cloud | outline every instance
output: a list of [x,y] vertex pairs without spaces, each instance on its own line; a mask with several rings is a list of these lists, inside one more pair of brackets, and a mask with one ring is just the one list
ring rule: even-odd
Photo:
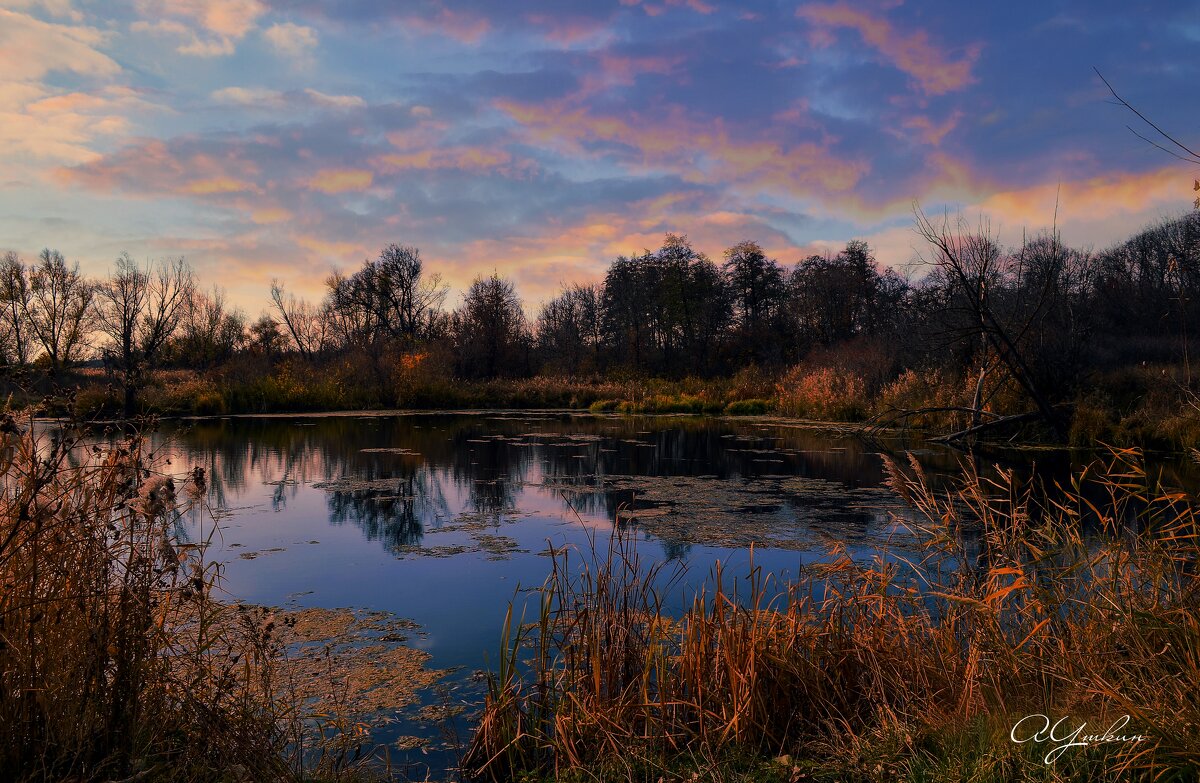
[[328,194],[363,191],[370,187],[373,181],[373,174],[370,170],[358,169],[321,169],[308,183],[308,188]]
[[4,4],[7,8],[28,11],[40,8],[50,15],[57,18],[66,18],[78,23],[83,21],[83,14],[73,7],[71,0],[4,0]]
[[298,25],[289,22],[275,24],[265,30],[263,36],[276,52],[296,60],[303,60],[309,57],[318,44],[318,36],[316,31],[310,27]]
[[269,207],[255,210],[251,214],[251,219],[254,223],[262,225],[267,225],[284,222],[292,219],[293,215],[289,210],[277,207]]
[[[905,118],[901,123],[902,128],[909,131],[925,144],[934,147],[940,146],[944,138],[956,128],[963,117],[963,111],[956,110],[939,122],[927,115],[915,115]],[[897,133],[896,135],[904,136],[904,134]]]
[[669,107],[652,117],[629,111],[610,114],[593,113],[589,108],[560,103],[526,104],[501,100],[495,106],[514,118],[533,142],[558,146],[571,154],[614,158],[633,172],[664,170],[675,173],[689,181],[751,186],[791,194],[829,193],[852,189],[869,169],[865,159],[842,158],[832,149],[833,140],[816,130],[802,138],[795,127],[785,129],[757,124],[751,130],[719,118],[692,118],[681,107]]
[[[1011,245],[1021,243],[1022,237],[1055,227],[1068,245],[1085,248],[1106,246],[1123,240],[1162,216],[1176,214],[1187,208],[1193,172],[1182,166],[1169,166],[1146,172],[1112,172],[1092,177],[1043,183],[1023,188],[997,190],[972,201],[951,205],[952,211],[960,212],[969,222],[980,216],[986,218],[1002,242]],[[881,262],[894,267],[905,267],[927,249],[923,241],[908,221],[903,225],[862,232]],[[822,240],[812,243],[817,250],[836,250],[845,240]],[[930,209],[928,213],[936,221],[941,214]]]
[[185,193],[197,195],[231,194],[238,193],[254,192],[258,189],[254,184],[239,179],[228,177],[217,177],[210,179],[195,180],[186,184],[183,189]]
[[288,92],[258,87],[246,87],[232,86],[216,90],[211,93],[212,100],[218,103],[268,111],[275,111],[288,106],[303,107],[307,106],[328,109],[356,109],[366,107],[366,102],[361,97],[352,95],[337,95],[324,93],[311,88]]
[[303,93],[312,101],[316,104],[329,107],[346,109],[351,108],[360,108],[365,106],[366,102],[360,97],[352,95],[335,95],[323,93],[311,88],[305,88]]
[[[980,44],[969,44],[959,59],[949,59],[945,53],[946,47],[935,44],[923,29],[907,33],[896,30],[888,20],[842,3],[825,5],[815,4],[802,6],[797,9],[796,15],[814,25],[817,36],[837,28],[848,28],[857,31],[865,43],[876,49],[897,68],[910,76],[920,89],[928,95],[940,95],[962,89],[974,81],[971,70],[980,53]],[[818,37],[818,43],[829,44],[831,39]]]
[[1129,215],[1143,216],[1155,209],[1177,209],[1186,205],[1191,196],[1191,184],[1195,171],[1180,164],[1143,172],[1107,172],[1090,177],[1060,182],[1047,182],[1024,188],[997,192],[989,196],[978,205],[979,210],[1011,226],[1049,226],[1056,216],[1061,222],[1094,224]]
[[265,191],[258,180],[263,161],[255,161],[253,147],[217,149],[190,139],[167,142],[155,139],[137,139],[115,152],[78,165],[58,170],[58,177],[66,184],[108,194],[120,192],[142,196],[179,195],[204,198],[235,193]]
[[213,91],[210,98],[219,103],[251,107],[258,106],[269,106],[273,108],[284,105],[286,101],[284,93],[280,91],[264,88],[244,87],[232,86]]
[[434,33],[442,35],[464,44],[477,44],[493,28],[490,21],[485,15],[466,12],[458,12],[442,6],[437,12],[431,15],[421,15],[417,14],[406,16],[402,21],[406,27],[424,34]]
[[82,93],[51,94],[39,87],[31,85],[0,85],[0,159],[11,165],[25,163],[30,159],[70,164],[86,162],[99,157],[90,144],[99,137],[120,135],[128,130],[129,122],[117,109],[120,102]]
[[560,47],[571,47],[580,45],[597,46],[613,39],[614,33],[607,20],[588,16],[572,16],[559,11],[543,14],[533,13],[525,15],[525,20],[541,31],[541,35],[548,41]]
[[121,67],[102,50],[113,38],[109,31],[78,23],[82,16],[66,2],[18,3],[14,5],[29,10],[41,10],[67,22],[49,21],[0,7],[0,163],[7,178],[46,181],[50,166],[84,163],[98,158],[97,146],[128,134],[134,126],[133,117],[149,116],[159,108],[146,101],[142,91],[117,84],[124,75]]
[[647,2],[643,0],[620,0],[621,6],[640,7],[648,16],[658,16],[664,13],[668,7],[687,8],[699,14],[706,15],[714,13],[717,9],[715,5],[701,0],[660,0],[660,2]]
[[394,153],[381,156],[378,160],[382,166],[394,171],[414,169],[419,170],[443,169],[466,170],[486,170],[508,165],[512,162],[512,156],[505,150],[480,147],[452,147],[446,148]]
[[136,0],[143,19],[133,23],[130,29],[135,32],[148,32],[184,39],[177,47],[178,53],[202,57],[215,57],[231,55],[236,49],[236,44],[250,31],[255,28],[258,20],[268,9],[260,0]]
[[254,28],[258,18],[266,12],[266,6],[258,0],[140,0],[145,15],[160,15],[190,20],[209,32],[232,39],[241,39],[248,32]]
[[96,28],[79,25],[69,25],[46,22],[27,15],[0,8],[0,79],[6,82],[39,80],[50,73],[70,73],[102,78],[115,76],[121,71],[120,66],[111,58],[98,49],[107,39],[107,34]]

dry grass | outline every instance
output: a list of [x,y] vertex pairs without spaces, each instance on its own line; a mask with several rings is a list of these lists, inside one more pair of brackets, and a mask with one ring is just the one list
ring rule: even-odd
[[[279,676],[281,620],[265,610],[236,607],[218,600],[219,566],[206,557],[207,539],[187,541],[180,535],[182,515],[195,515],[206,538],[216,530],[204,506],[205,475],[197,469],[182,485],[156,470],[159,461],[137,433],[116,441],[115,447],[92,446],[71,427],[33,429],[32,416],[3,415],[0,427],[0,776],[5,780],[137,781],[299,780],[356,774],[348,760],[362,743],[330,722],[316,726]],[[312,733],[324,733],[325,741],[314,748]]]
[[[523,775],[595,779],[590,771],[605,770],[605,779],[675,779],[680,759],[758,758],[765,776],[848,780],[1195,779],[1200,751],[1200,543],[1195,499],[1160,487],[1145,471],[1137,451],[1118,451],[1077,475],[1069,486],[1046,487],[1005,474],[993,482],[966,468],[955,488],[933,491],[917,466],[890,465],[892,486],[919,511],[923,557],[916,561],[882,557],[863,565],[842,552],[783,586],[756,569],[737,582],[717,570],[708,588],[677,621],[665,615],[656,585],[663,575],[641,565],[631,541],[617,537],[608,551],[573,570],[568,552],[558,553],[534,624],[514,628],[506,621],[506,644],[466,763],[479,778],[506,779]],[[1008,734],[1021,716],[1048,714],[1099,733],[1122,715],[1131,716],[1127,734],[1145,735],[1141,742],[1109,742],[1068,749],[1054,764],[1045,764],[1045,743],[1013,743]]]

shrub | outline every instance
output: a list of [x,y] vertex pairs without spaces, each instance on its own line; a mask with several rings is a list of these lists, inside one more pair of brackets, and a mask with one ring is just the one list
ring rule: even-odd
[[810,367],[798,365],[787,372],[776,385],[779,410],[785,414],[805,418],[838,421],[859,421],[866,416],[869,408],[865,395],[865,384],[860,377],[850,372],[832,367]]
[[215,391],[206,391],[199,393],[193,402],[192,409],[194,414],[202,416],[219,415],[226,413],[226,407],[224,399],[222,395]]
[[99,383],[82,387],[76,392],[74,410],[67,414],[86,419],[114,416],[122,413],[124,402],[122,393],[112,385]]
[[142,409],[153,413],[175,415],[196,413],[196,402],[202,398],[209,397],[221,398],[221,394],[217,387],[214,379],[186,371],[161,371],[152,377],[152,383],[142,390],[138,397]]
[[772,406],[772,401],[764,399],[747,399],[730,402],[724,409],[724,414],[733,416],[750,415],[762,415],[768,412]]

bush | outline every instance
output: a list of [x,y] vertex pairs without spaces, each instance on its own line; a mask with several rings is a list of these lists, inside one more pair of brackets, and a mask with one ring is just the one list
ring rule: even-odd
[[74,410],[68,414],[85,419],[105,417],[120,415],[123,411],[124,402],[122,393],[111,384],[99,384],[82,387],[76,392]]
[[762,415],[767,413],[772,407],[772,401],[763,399],[748,399],[744,400],[737,400],[728,404],[724,409],[724,414],[733,416],[750,415]]
[[865,393],[865,383],[860,377],[850,372],[832,367],[810,367],[798,365],[787,372],[776,385],[779,410],[788,415],[830,421],[859,421],[870,412]]
[[220,415],[226,413],[226,407],[224,399],[220,393],[213,391],[206,391],[200,393],[193,402],[192,411],[197,415],[203,416]]

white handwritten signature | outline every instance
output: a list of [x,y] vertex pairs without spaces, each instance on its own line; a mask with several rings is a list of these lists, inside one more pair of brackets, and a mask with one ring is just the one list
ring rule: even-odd
[[1028,742],[1052,744],[1043,761],[1048,765],[1053,763],[1069,749],[1075,747],[1084,747],[1094,744],[1122,742],[1140,742],[1150,738],[1146,736],[1118,734],[1130,723],[1130,715],[1123,716],[1117,720],[1102,734],[1083,734],[1088,723],[1084,722],[1071,730],[1069,717],[1064,717],[1052,722],[1051,718],[1042,714],[1034,714],[1023,717],[1012,727],[1010,738],[1014,743],[1023,744]]

